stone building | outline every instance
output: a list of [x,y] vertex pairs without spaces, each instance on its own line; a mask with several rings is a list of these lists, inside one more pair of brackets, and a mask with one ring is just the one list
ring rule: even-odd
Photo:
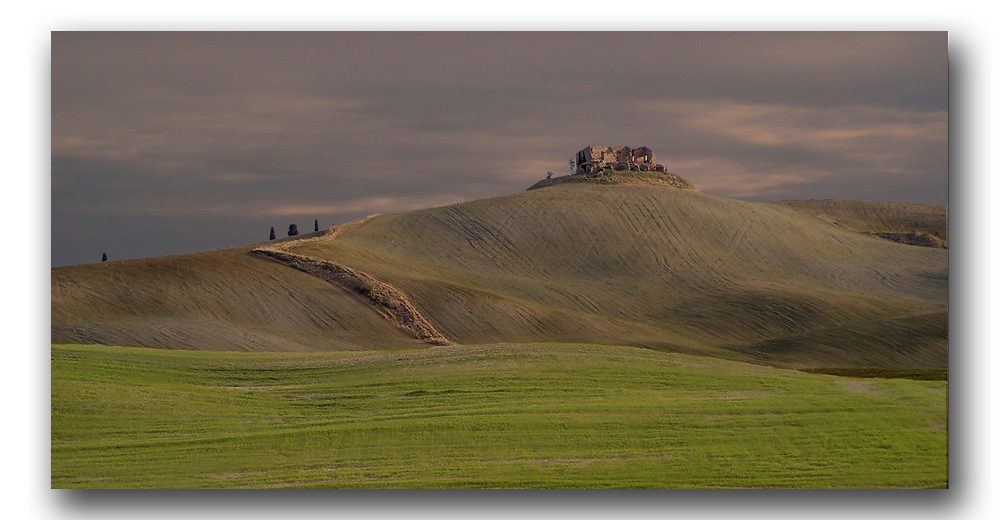
[[589,146],[576,153],[576,174],[588,174],[598,172],[606,168],[622,171],[653,171],[666,172],[666,168],[662,164],[657,164],[653,152],[648,147],[631,148],[623,146],[597,147]]

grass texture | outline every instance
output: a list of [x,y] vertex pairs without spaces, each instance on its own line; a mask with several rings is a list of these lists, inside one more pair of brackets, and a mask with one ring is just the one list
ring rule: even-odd
[[915,488],[948,486],[947,382],[836,377],[642,349],[578,344],[503,344],[437,347],[397,351],[294,353],[174,351],[120,347],[52,344],[52,488],[278,488],[289,487],[440,488]]

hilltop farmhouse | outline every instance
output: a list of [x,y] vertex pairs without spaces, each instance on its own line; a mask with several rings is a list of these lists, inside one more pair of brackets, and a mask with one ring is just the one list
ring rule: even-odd
[[641,147],[633,149],[625,146],[619,146],[599,147],[589,146],[576,153],[576,174],[588,174],[598,172],[607,168],[620,171],[653,171],[666,172],[666,168],[662,164],[657,164],[652,150],[646,147]]

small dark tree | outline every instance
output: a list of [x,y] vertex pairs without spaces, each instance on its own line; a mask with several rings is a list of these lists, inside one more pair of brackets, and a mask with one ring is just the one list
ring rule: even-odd
[[298,229],[296,224],[290,224],[288,231],[288,236],[292,236],[300,234],[299,233]]
[[276,237],[274,227],[271,227],[270,232],[270,240],[274,240]]
[[102,254],[102,260],[100,261],[104,262],[108,261],[107,254],[105,253]]
[[318,220],[318,219],[314,221],[314,231],[319,231]]

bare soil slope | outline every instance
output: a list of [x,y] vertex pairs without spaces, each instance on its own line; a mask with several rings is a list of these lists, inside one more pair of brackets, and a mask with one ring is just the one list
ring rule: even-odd
[[[754,204],[686,190],[647,186],[564,183],[515,195],[402,214],[380,216],[339,227],[325,236],[282,244],[288,252],[350,268],[402,292],[429,323],[449,341],[460,343],[564,341],[632,345],[793,367],[878,366],[889,367],[946,367],[948,266],[946,250],[906,246],[837,227],[806,212],[774,204]],[[352,294],[319,278],[249,253],[248,248],[194,255],[53,269],[53,341],[218,349],[249,348],[271,349],[394,348],[425,345],[405,334]]]

